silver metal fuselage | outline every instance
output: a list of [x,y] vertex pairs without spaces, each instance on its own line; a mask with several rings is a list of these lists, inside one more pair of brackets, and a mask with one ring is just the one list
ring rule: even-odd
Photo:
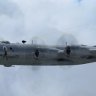
[[[87,63],[96,61],[96,58],[86,59],[86,56],[90,56],[90,52],[88,50],[85,52],[87,54],[84,54],[84,52],[80,52],[84,50],[84,48],[78,51],[79,50],[74,50],[74,47],[72,50],[70,57],[65,54],[67,53],[63,52],[65,51],[57,48],[43,46],[39,46],[27,44],[2,44],[1,42],[0,47],[0,65],[4,65],[4,66],[8,67],[12,65],[75,65]],[[4,56],[4,51],[3,47],[6,47],[7,49],[7,54],[8,55]],[[39,52],[39,56],[37,56],[36,57],[35,52],[38,48]]]

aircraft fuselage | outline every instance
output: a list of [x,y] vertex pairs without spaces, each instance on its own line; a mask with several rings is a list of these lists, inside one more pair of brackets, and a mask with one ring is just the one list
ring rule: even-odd
[[89,58],[88,60],[88,56],[91,56],[89,51],[87,50],[84,55],[81,51],[85,50],[83,49],[82,48],[79,52],[79,54],[78,56],[78,52],[75,50],[71,49],[71,53],[70,56],[67,56],[66,52],[63,50],[62,50],[55,48],[50,48],[49,46],[49,48],[45,46],[46,47],[42,46],[38,46],[26,44],[0,44],[0,64],[5,66],[8,67],[12,65],[75,65],[87,63],[96,61],[96,60],[95,56],[94,58]]

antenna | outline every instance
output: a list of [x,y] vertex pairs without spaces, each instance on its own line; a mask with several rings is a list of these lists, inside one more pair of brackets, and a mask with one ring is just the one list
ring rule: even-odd
[[34,43],[32,39],[32,41],[32,46]]
[[67,41],[66,43],[66,48],[67,46]]

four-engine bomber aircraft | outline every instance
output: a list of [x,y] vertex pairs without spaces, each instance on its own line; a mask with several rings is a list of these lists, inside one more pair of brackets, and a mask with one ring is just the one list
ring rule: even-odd
[[[92,62],[95,62],[96,60],[96,50],[94,49],[96,49],[95,45],[94,47],[90,47],[82,45],[78,45],[62,47],[58,46],[47,46],[31,44],[20,44],[5,42],[1,42],[0,45],[0,65],[5,65],[3,66],[9,67],[13,65],[75,65],[84,64]],[[23,40],[22,42],[24,43],[27,42]]]

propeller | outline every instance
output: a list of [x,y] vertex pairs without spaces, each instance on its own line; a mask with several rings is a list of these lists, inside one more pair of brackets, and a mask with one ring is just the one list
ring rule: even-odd
[[[30,41],[31,44],[34,45],[36,49],[35,51],[37,51],[39,46],[45,46],[46,44],[45,44],[45,41],[42,38],[39,37],[33,37]],[[32,66],[32,69],[34,71],[40,70],[40,68],[41,66]],[[38,54],[35,54],[38,55]],[[38,52],[37,53],[38,53]],[[38,57],[38,56],[37,57]]]
[[73,45],[77,45],[78,43],[78,42],[75,37],[71,34],[64,34],[57,40],[57,44],[55,45],[62,47],[70,46]]
[[2,43],[6,41],[4,38],[0,37],[0,43]]
[[36,46],[36,47],[41,46],[45,46],[46,45],[44,40],[39,37],[34,37],[30,40],[31,44],[32,44]]
[[[75,37],[71,34],[64,34],[57,40],[57,44],[56,44],[58,48],[60,48],[62,51],[63,49],[66,54],[66,56],[70,57],[70,53],[71,51],[70,46],[73,46],[78,44],[78,42]],[[60,66],[60,68],[67,69],[73,67],[71,66]]]
[[64,50],[64,51],[68,57],[69,55],[70,57],[71,50],[70,46],[73,46],[78,44],[78,42],[75,37],[71,34],[64,34],[57,40],[57,44],[56,45],[58,49]]

